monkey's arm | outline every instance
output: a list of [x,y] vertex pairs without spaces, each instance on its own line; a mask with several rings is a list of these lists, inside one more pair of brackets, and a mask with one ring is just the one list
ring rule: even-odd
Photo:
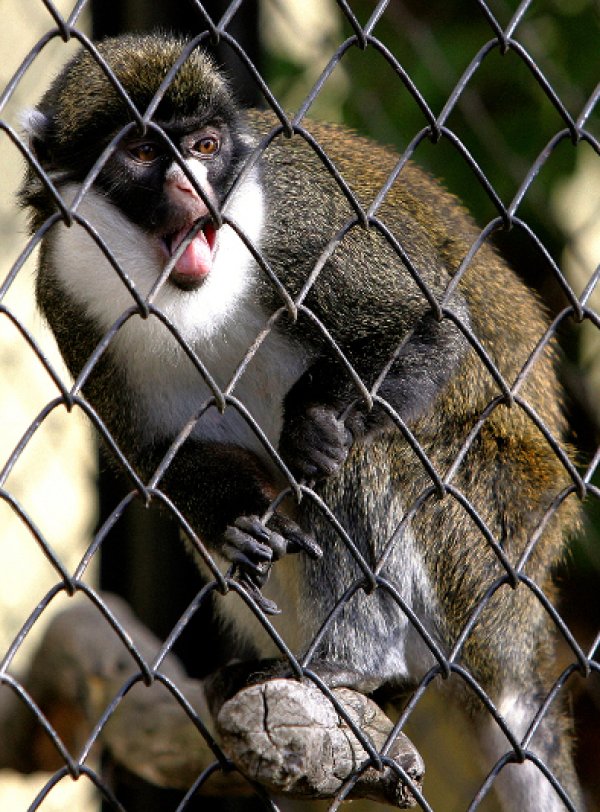
[[[373,436],[393,424],[388,412],[378,403],[369,411],[356,384],[338,359],[325,354],[313,364],[288,393],[284,410],[285,421],[280,441],[280,453],[295,475],[311,480],[330,476],[343,464],[352,443]],[[468,343],[450,320],[436,322],[431,314],[425,314],[403,340],[392,346],[388,337],[375,338],[367,343],[349,345],[347,355],[367,389],[387,402],[397,415],[409,426],[433,407],[435,400],[456,371],[466,352]],[[389,366],[387,374],[379,381],[381,373]]]
[[[183,445],[161,479],[159,486],[182,513],[210,548],[234,566],[234,574],[247,591],[251,593],[266,613],[277,612],[277,607],[261,595],[260,589],[267,580],[270,563],[290,553],[305,552],[317,559],[322,553],[315,541],[286,516],[275,509],[267,523],[261,519],[277,494],[272,478],[257,457],[251,452],[238,446],[190,440]],[[163,450],[154,450],[153,458],[159,457]]]

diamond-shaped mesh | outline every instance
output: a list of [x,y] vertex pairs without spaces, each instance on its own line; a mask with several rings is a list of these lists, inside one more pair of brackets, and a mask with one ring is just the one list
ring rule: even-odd
[[[285,138],[303,139],[349,202],[349,218],[329,235],[329,242],[299,291],[288,291],[250,240],[226,217],[255,258],[279,305],[255,338],[229,384],[219,388],[200,357],[185,348],[212,394],[170,445],[152,476],[143,479],[83,393],[86,381],[117,334],[131,318],[157,319],[184,346],[178,327],[156,306],[153,293],[144,299],[119,268],[109,249],[78,210],[79,199],[69,206],[56,191],[15,127],[0,117],[2,136],[32,165],[56,200],[56,213],[29,239],[22,237],[18,253],[0,287],[0,318],[11,325],[12,336],[54,383],[54,392],[31,419],[16,421],[15,442],[0,461],[0,494],[8,512],[25,530],[29,545],[52,571],[52,585],[31,599],[29,616],[7,646],[0,664],[0,691],[14,695],[29,719],[36,718],[53,744],[60,765],[29,808],[45,809],[55,785],[64,777],[88,776],[112,809],[123,808],[89,755],[120,702],[137,684],[163,683],[214,750],[215,762],[193,781],[180,809],[210,781],[214,772],[232,768],[207,729],[207,721],[186,700],[185,689],[163,669],[164,661],[194,615],[208,600],[234,590],[258,618],[295,674],[311,680],[331,696],[312,668],[313,656],[350,605],[360,605],[367,619],[370,598],[384,593],[423,640],[434,661],[406,703],[394,730],[403,730],[431,687],[446,679],[464,682],[465,693],[481,702],[506,736],[506,753],[491,768],[468,808],[482,808],[498,775],[507,763],[531,760],[547,777],[569,810],[574,808],[554,775],[537,758],[530,742],[549,708],[564,697],[575,673],[597,682],[596,639],[583,647],[560,615],[556,599],[535,576],[536,553],[544,533],[564,503],[599,497],[594,478],[600,451],[593,449],[578,466],[563,441],[532,407],[526,391],[531,371],[566,328],[583,323],[596,337],[600,320],[592,305],[600,266],[582,259],[583,280],[568,276],[552,245],[529,223],[527,205],[535,209],[540,190],[537,182],[560,150],[586,151],[599,163],[598,108],[600,86],[572,90],[532,55],[531,2],[522,2],[511,16],[496,3],[472,2],[471,13],[487,34],[470,54],[462,54],[463,74],[449,85],[443,49],[425,31],[427,14],[392,2],[373,3],[364,17],[349,3],[337,0],[337,14],[346,39],[319,43],[329,57],[311,89],[289,115],[228,30],[240,2],[232,2],[220,21],[213,21],[197,1],[198,33],[185,53],[190,53],[197,44],[219,41],[235,52],[253,78],[273,115],[273,124],[260,143],[254,161]],[[223,572],[185,517],[161,489],[162,480],[198,420],[211,408],[238,410],[280,469],[283,461],[235,392],[240,377],[252,374],[252,360],[281,320],[304,319],[326,342],[356,388],[357,398],[383,408],[404,438],[424,484],[415,488],[402,520],[367,561],[342,519],[331,512],[323,492],[293,478],[271,507],[290,496],[306,500],[333,546],[345,551],[340,560],[355,562],[340,579],[336,600],[307,651],[293,653],[289,643],[249,597],[231,571]],[[372,228],[400,258],[435,319],[451,321],[472,347],[493,383],[494,396],[444,466],[428,444],[416,437],[385,398],[384,380],[401,347],[384,359],[374,359],[374,384],[366,386],[330,329],[312,308],[310,296],[328,259],[357,229]],[[150,655],[129,638],[128,630],[88,577],[108,533],[132,502],[160,503],[171,513],[214,577],[205,584],[158,653]],[[131,304],[91,354],[74,384],[47,352],[43,341],[33,335],[31,324],[11,302],[26,262],[49,229],[61,221],[85,229],[109,259],[131,293]],[[38,698],[20,680],[14,662],[53,603],[64,595],[87,600],[123,642],[123,651],[137,669],[116,687],[96,726],[76,751],[69,751]],[[78,562],[56,550],[60,529],[46,527],[44,511],[30,511],[19,497],[21,462],[34,453],[36,437],[64,409],[75,415],[84,413],[132,488],[99,529]],[[491,558],[497,562],[496,577],[480,585],[479,598],[465,609],[450,651],[440,648],[385,567],[424,507],[437,498],[451,505],[458,522],[476,526]],[[534,425],[533,433],[549,447],[565,473],[545,511],[517,556],[511,554],[463,492],[460,470],[489,419],[508,404]],[[482,685],[462,664],[462,655],[483,615],[501,605],[496,596],[507,589],[529,590],[551,618],[564,647],[550,690],[542,699],[524,739],[515,738]],[[499,232],[517,232],[543,260],[548,279],[533,281],[554,291],[553,320],[510,377],[497,368],[481,338],[451,304],[482,248]],[[437,149],[451,151],[467,186],[476,184],[486,218],[461,260],[447,289],[439,297],[427,286],[401,237],[388,229],[383,212],[387,192],[402,179],[408,160],[434,155]],[[387,96],[396,92],[412,102],[417,129],[402,134],[403,147],[391,172],[372,200],[358,200],[335,159],[321,145],[310,113],[343,70],[351,78],[364,59],[376,56],[385,79],[378,102],[384,108]],[[553,112],[551,133],[528,160],[506,161],[499,155],[506,147],[479,105],[477,81],[491,59],[528,78]],[[79,25],[82,1],[65,17],[47,0],[43,2],[52,19],[0,96],[0,116],[20,91],[21,83],[48,43],[78,41],[103,67],[110,80],[115,78]],[[421,92],[419,78],[405,69],[402,50],[381,39],[378,33],[401,23],[410,27],[415,48],[431,61],[431,70],[448,89],[442,104],[434,106]],[[376,764],[392,763],[387,748],[377,753],[351,720],[347,720]],[[136,110],[125,96],[135,122],[152,129],[152,110]],[[108,149],[90,171],[88,189],[109,155]],[[426,789],[414,792],[422,809],[431,809]],[[465,124],[472,124],[481,139],[472,149]],[[11,364],[3,366],[3,389],[11,389]],[[357,776],[345,783],[333,804],[343,801]],[[264,14],[280,14],[286,3],[266,4]],[[266,808],[278,808],[276,800],[261,792]],[[363,113],[368,116],[368,90],[362,89]],[[510,116],[510,99],[505,100],[504,116]],[[502,165],[494,169],[490,154]]]

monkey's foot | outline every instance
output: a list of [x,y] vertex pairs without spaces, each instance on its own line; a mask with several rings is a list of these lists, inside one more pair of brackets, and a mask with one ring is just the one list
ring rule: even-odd
[[[340,790],[345,781],[361,770],[369,756],[346,722],[340,717],[327,697],[312,683],[301,683],[288,679],[274,679],[242,690],[222,706],[217,722],[223,750],[246,776],[278,793],[307,798],[330,798]],[[363,797],[403,808],[415,806],[416,801],[408,784],[393,766],[385,766],[381,773],[372,767],[364,770],[348,796],[354,798]],[[365,696],[347,688],[336,688],[333,693],[350,718],[379,752],[394,726],[376,704]],[[413,787],[420,788],[424,767],[421,757],[408,738],[400,732],[386,756],[405,773]]]

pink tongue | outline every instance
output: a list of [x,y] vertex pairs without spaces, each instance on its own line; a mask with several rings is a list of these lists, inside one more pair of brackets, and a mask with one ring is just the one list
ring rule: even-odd
[[[175,270],[178,275],[191,279],[201,279],[208,275],[212,268],[212,250],[203,231],[199,231],[178,260],[175,265]],[[187,233],[188,229],[176,236],[173,244],[172,251],[174,252]]]

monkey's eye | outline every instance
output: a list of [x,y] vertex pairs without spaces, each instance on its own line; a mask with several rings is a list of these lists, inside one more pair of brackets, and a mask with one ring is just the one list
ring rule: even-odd
[[129,153],[137,162],[145,164],[153,163],[161,154],[160,148],[155,144],[151,142],[145,142],[134,145],[130,145],[127,149]]
[[212,157],[220,150],[220,141],[216,136],[206,135],[196,141],[192,147],[192,151],[202,157]]

